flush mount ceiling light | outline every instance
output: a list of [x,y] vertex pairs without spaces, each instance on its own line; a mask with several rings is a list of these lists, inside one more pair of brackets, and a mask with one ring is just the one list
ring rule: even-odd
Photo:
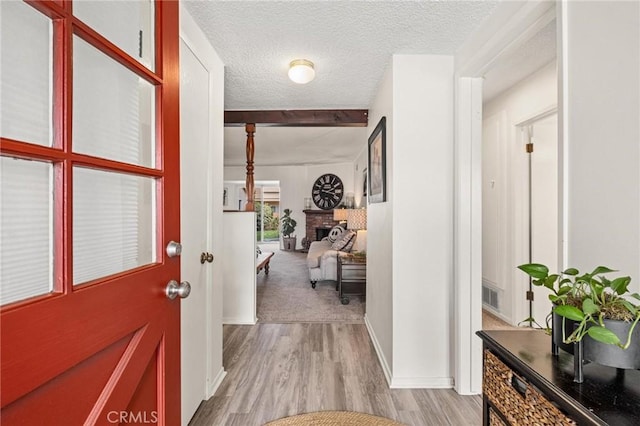
[[290,67],[288,73],[289,78],[294,82],[300,84],[305,84],[313,80],[315,76],[314,64],[310,61],[305,59],[297,59],[290,62]]

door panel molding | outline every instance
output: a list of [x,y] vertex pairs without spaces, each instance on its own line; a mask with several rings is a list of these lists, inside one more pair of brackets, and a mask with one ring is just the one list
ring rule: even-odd
[[[3,419],[14,418],[25,424],[65,423],[74,424],[91,423],[108,424],[107,414],[111,411],[137,410],[155,418],[161,424],[180,424],[180,300],[166,299],[165,288],[170,279],[180,280],[180,260],[169,258],[164,249],[169,240],[180,241],[179,93],[179,3],[171,1],[155,2],[156,72],[149,70],[71,15],[71,2],[31,1],[29,5],[55,19],[53,39],[53,148],[35,148],[26,141],[0,140],[0,154],[29,159],[49,160],[54,163],[55,200],[53,209],[55,286],[53,294],[22,301],[0,308],[2,360],[0,371],[1,388],[0,401]],[[73,167],[77,165],[156,178],[156,263],[73,287]],[[72,45],[75,33],[143,79],[152,82],[156,88],[156,168],[152,169],[72,153],[72,130],[73,70]]]

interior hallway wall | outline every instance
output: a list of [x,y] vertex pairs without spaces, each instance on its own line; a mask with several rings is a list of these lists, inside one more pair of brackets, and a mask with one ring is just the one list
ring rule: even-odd
[[556,61],[553,61],[487,103],[483,107],[483,184],[483,253],[483,284],[498,290],[500,308],[497,316],[514,325],[528,316],[528,303],[524,300],[528,281],[527,276],[516,269],[517,265],[528,262],[528,155],[524,150],[520,129],[515,125],[557,105],[558,93]]
[[[367,325],[390,386],[396,388],[445,388],[453,386],[452,344],[453,239],[453,57],[436,55],[394,55],[390,69],[386,73],[370,111],[369,135],[382,117],[386,115],[386,156],[387,202],[370,204],[368,208]],[[433,328],[427,324],[439,324]]]
[[586,271],[603,264],[632,277],[630,289],[640,292],[640,2],[609,1],[605,2],[562,2],[564,23],[562,36],[567,46],[563,56],[563,75],[566,85],[563,95],[563,118],[568,160],[567,265]]

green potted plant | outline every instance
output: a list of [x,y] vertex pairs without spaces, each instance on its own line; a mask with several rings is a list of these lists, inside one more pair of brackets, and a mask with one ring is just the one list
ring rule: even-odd
[[297,237],[295,235],[291,236],[295,230],[297,223],[291,216],[291,209],[285,209],[282,219],[281,218],[282,228],[283,242],[284,250],[288,251],[295,250]]
[[518,266],[518,268],[530,276],[534,285],[547,288],[551,292],[549,298],[553,305],[552,312],[552,330],[554,342],[565,350],[573,353],[574,344],[582,344],[583,359],[612,367],[640,369],[640,328],[635,328],[640,319],[640,297],[639,293],[632,293],[627,289],[632,278],[624,276],[609,280],[605,275],[616,271],[604,266],[597,267],[590,273],[581,274],[576,268],[570,268],[558,274],[550,274],[546,265],[532,263]]

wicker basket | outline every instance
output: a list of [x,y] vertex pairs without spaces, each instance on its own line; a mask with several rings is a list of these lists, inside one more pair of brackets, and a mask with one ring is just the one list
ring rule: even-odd
[[489,408],[489,413],[490,425],[493,426],[509,426],[498,416],[500,415],[496,414],[496,411],[491,408]]
[[[490,402],[506,419],[511,425],[548,425],[575,426],[576,422],[570,419],[529,384],[521,378],[489,351],[484,350],[484,370],[483,391]],[[514,378],[525,385],[520,389],[515,389],[514,384]],[[499,425],[505,423],[500,420],[495,423]],[[495,424],[492,416],[490,424]],[[495,419],[499,417],[494,414]]]

